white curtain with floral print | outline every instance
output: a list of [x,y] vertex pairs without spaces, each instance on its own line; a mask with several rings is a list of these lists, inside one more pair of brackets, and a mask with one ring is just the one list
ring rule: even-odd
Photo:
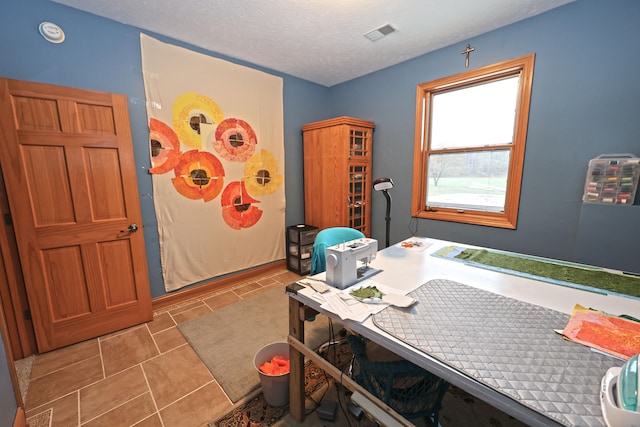
[[282,78],[260,71],[159,41],[141,33],[141,52],[150,138],[149,142],[154,202],[158,226],[162,271],[166,290],[170,291],[234,272],[285,258],[285,212]]

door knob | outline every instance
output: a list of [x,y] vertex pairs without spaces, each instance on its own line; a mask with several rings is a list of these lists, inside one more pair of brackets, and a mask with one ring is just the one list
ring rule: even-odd
[[139,227],[134,223],[135,224],[130,224],[128,228],[123,230],[120,230],[120,232],[133,232],[137,231]]

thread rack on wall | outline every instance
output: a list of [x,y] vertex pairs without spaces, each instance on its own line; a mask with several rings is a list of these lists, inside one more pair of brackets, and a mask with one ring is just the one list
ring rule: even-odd
[[623,155],[601,155],[589,162],[583,197],[583,202],[592,203],[599,203],[633,205],[640,175],[640,158],[634,156],[630,154]]

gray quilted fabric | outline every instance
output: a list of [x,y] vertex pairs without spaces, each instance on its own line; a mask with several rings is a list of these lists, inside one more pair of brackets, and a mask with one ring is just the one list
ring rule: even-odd
[[622,361],[590,351],[587,347],[565,340],[553,330],[564,329],[570,317],[566,314],[499,295],[449,280],[431,280],[410,294],[418,303],[409,308],[389,307],[372,317],[374,324],[404,342],[467,374],[482,383],[561,424],[569,426],[604,426],[599,397],[601,379],[609,367],[623,365]]

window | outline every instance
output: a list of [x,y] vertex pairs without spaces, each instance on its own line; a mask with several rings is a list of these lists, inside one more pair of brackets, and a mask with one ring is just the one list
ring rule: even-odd
[[422,84],[417,86],[412,203],[412,216],[416,217],[516,229],[526,138],[533,69],[535,54],[526,56]]

